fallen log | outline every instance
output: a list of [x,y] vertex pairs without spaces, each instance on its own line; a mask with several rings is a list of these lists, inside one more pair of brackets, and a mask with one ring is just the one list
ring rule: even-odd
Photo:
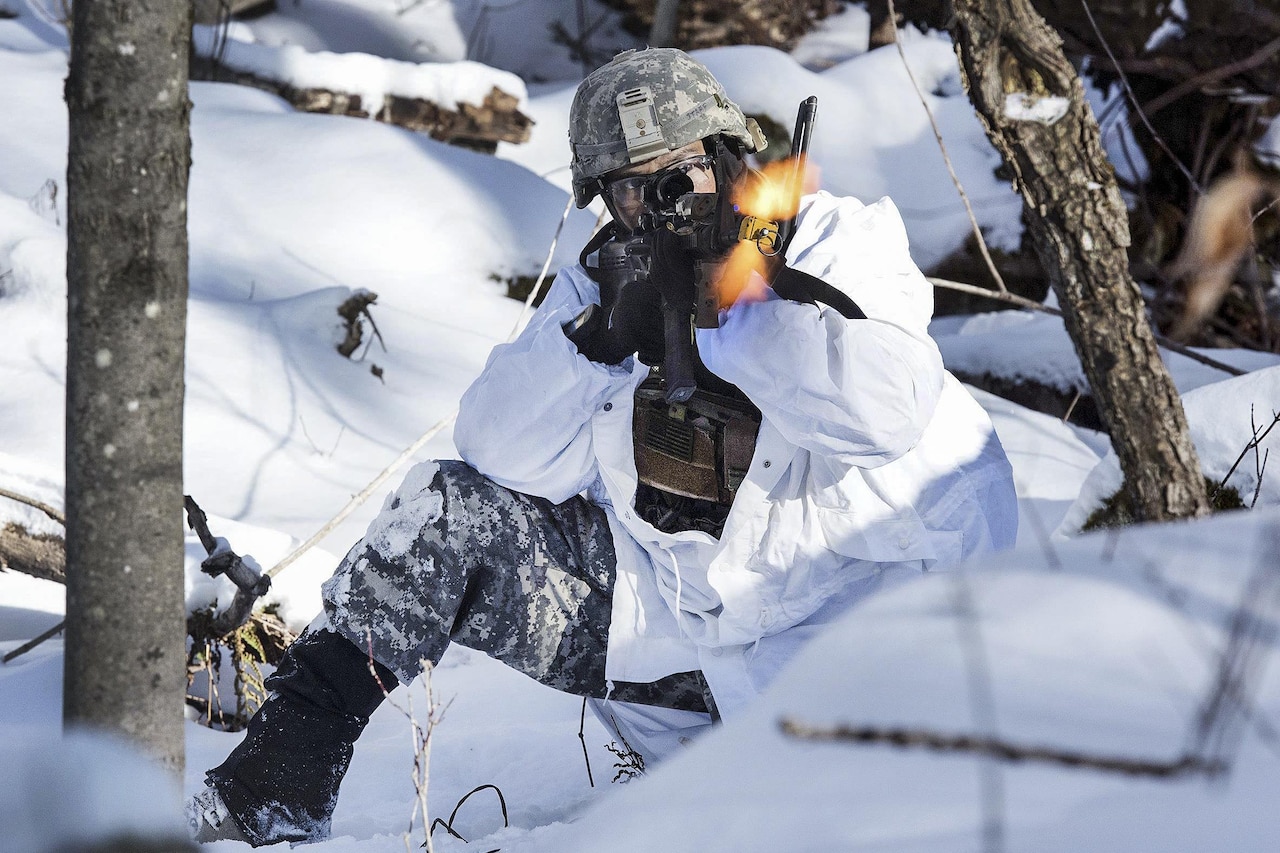
[[[426,134],[438,140],[491,154],[500,142],[518,144],[529,140],[533,119],[518,110],[524,86],[518,77],[473,63],[410,63],[358,54],[303,53],[297,47],[274,47],[209,37],[209,32],[198,28],[189,72],[192,80],[238,83],[272,92],[301,111],[372,119]],[[361,89],[360,80],[387,81],[383,87]],[[457,65],[467,65],[466,73],[458,73]]]
[[0,527],[0,568],[9,569],[40,578],[65,584],[65,544],[61,536],[54,534],[44,534],[32,533],[20,524],[9,522]]

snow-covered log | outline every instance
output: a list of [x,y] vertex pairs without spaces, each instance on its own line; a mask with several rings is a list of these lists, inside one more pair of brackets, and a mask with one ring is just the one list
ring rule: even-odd
[[271,91],[302,111],[375,119],[426,134],[442,141],[492,153],[499,142],[522,143],[529,140],[533,120],[519,109],[527,98],[524,82],[517,76],[476,62],[413,63],[354,53],[308,52],[297,46],[270,46],[228,37],[238,31],[196,26],[191,79],[240,83]]
[[32,533],[22,526],[14,523],[0,524],[0,567],[24,573],[39,578],[65,583],[65,545],[62,538],[56,535]]

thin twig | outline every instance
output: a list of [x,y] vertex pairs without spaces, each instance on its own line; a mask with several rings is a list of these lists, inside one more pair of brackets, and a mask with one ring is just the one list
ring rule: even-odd
[[1135,112],[1142,121],[1156,143],[1184,175],[1197,195],[1203,195],[1203,189],[1194,176],[1168,146],[1163,139],[1156,131],[1145,113],[1135,94],[1123,69],[1098,25],[1086,0],[1081,0],[1081,4],[1093,30],[1110,60],[1127,94]]
[[1010,292],[1005,292],[993,290],[980,286],[934,277],[926,277],[933,286],[969,294],[980,296],[1022,308],[1061,317],[1063,313],[1061,310]]
[[1251,224],[1256,223],[1260,217],[1280,204],[1280,194],[1274,198],[1266,205],[1253,214],[1251,218]]
[[531,312],[533,304],[541,292],[565,223],[572,208],[573,200],[572,195],[568,200],[550,245],[538,278],[525,301],[523,310],[508,337],[508,342],[512,341],[523,327],[524,322]]
[[1075,408],[1082,397],[1082,390],[1076,387],[1074,396],[1061,419],[1063,423],[1068,422]]
[[1280,412],[1273,412],[1273,420],[1260,435],[1254,420],[1254,408],[1251,404],[1251,416],[1252,436],[1250,441],[1241,452],[1231,466],[1226,474],[1215,486],[1210,495],[1211,502],[1215,500],[1232,475],[1251,449],[1256,449],[1280,420]]
[[1250,509],[1255,508],[1259,498],[1264,475],[1267,462],[1269,458],[1269,448],[1263,452],[1260,465],[1257,462],[1257,448],[1255,445],[1255,457],[1256,477],[1255,490],[1250,503]]
[[[998,724],[990,668],[980,622],[967,576],[960,573],[953,576],[953,601],[974,724],[989,738],[996,739]],[[1004,827],[1005,793],[1002,769],[993,761],[980,762],[978,770],[983,817],[983,838],[985,853],[998,853],[1004,848]]]
[[324,525],[304,543],[270,569],[266,574],[273,578],[322,540],[335,528],[358,508],[402,466],[428,442],[455,420],[458,414],[456,408],[429,429],[406,449],[359,493],[352,498],[331,520]]
[[894,41],[906,73],[926,113],[947,169],[965,207],[978,248],[1000,292],[1007,293],[1008,289],[990,254],[968,196],[955,170],[942,136],[938,123],[909,64],[897,30],[897,16],[893,0],[888,0],[889,19],[894,24]]
[[818,727],[784,718],[778,725],[785,735],[807,740],[855,743],[881,743],[904,748],[917,747],[942,752],[979,754],[1010,762],[1035,761],[1069,767],[1119,773],[1124,775],[1170,778],[1196,773],[1213,776],[1223,771],[1221,764],[1190,754],[1166,762],[1087,753],[1041,746],[1024,746],[986,737],[967,735],[949,735],[936,732],[898,728],[858,727],[846,726]]
[[8,663],[12,660],[30,651],[49,639],[55,636],[63,630],[66,622],[64,620],[33,639],[4,655],[3,659],[3,663]]
[[[927,280],[934,286],[974,295],[1059,317],[1063,316],[1062,310],[1010,293],[1002,293],[974,285],[929,276]],[[1170,339],[1162,335],[1156,334],[1154,339],[1163,347],[1186,357],[1234,376],[1246,375],[1246,371],[1201,354],[1184,345]]]
[[368,319],[373,332],[373,336],[367,343],[364,351],[361,355],[360,360],[367,354],[372,345],[374,338],[378,341],[384,352],[388,351],[387,347],[374,318],[367,305],[361,309],[361,313]]
[[65,526],[66,521],[65,514],[53,507],[40,501],[0,487],[0,497],[5,497],[39,510],[53,520]]
[[416,817],[421,812],[425,839],[422,846],[430,853],[433,849],[432,838],[434,823],[430,822],[428,811],[428,794],[430,754],[434,730],[443,720],[452,700],[442,708],[436,698],[431,679],[433,664],[425,658],[420,659],[419,664],[427,701],[427,715],[425,724],[420,724],[414,713],[412,694],[406,694],[406,707],[402,708],[390,698],[390,694],[377,671],[373,654],[372,631],[365,631],[367,667],[383,694],[385,701],[409,720],[414,741],[414,759],[412,777],[416,796],[415,805],[410,817],[409,829],[404,837],[407,850]]
[[585,739],[585,715],[587,704],[587,697],[583,697],[583,701],[580,720],[580,726],[578,735],[582,748],[590,787],[594,789],[594,780],[588,751]]
[[1148,102],[1145,107],[1147,113],[1153,115],[1182,97],[1198,89],[1226,78],[1252,69],[1264,63],[1280,52],[1280,38],[1276,38],[1266,44],[1248,57],[1202,73],[1180,83]]
[[[1187,618],[1182,623],[1188,635],[1188,639],[1209,655],[1220,659],[1221,650],[1213,648],[1204,631],[1193,630],[1192,625],[1200,625],[1200,620],[1190,614],[1187,605],[1187,591],[1171,583],[1162,573],[1162,567],[1149,559],[1143,565],[1143,579],[1156,590],[1167,604]],[[1280,757],[1280,731],[1272,720],[1251,701],[1248,696],[1241,693],[1239,683],[1226,686],[1230,691],[1239,711],[1252,726],[1259,738],[1276,756]]]
[[1201,755],[1215,754],[1214,763],[1225,766],[1225,754],[1238,748],[1241,726],[1253,704],[1249,689],[1256,689],[1263,658],[1270,653],[1275,632],[1272,616],[1280,597],[1280,575],[1273,563],[1276,548],[1280,543],[1280,526],[1271,523],[1263,532],[1266,539],[1258,550],[1255,566],[1243,590],[1232,618],[1226,646],[1221,655],[1213,689],[1204,705],[1191,740],[1191,751]]

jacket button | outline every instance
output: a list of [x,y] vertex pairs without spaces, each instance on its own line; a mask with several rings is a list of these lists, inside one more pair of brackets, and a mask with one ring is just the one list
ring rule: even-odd
[[771,461],[769,460],[764,460],[762,464],[764,468],[768,468],[771,467]]
[[606,402],[603,406],[603,410],[607,412],[612,410],[613,406],[612,402]]

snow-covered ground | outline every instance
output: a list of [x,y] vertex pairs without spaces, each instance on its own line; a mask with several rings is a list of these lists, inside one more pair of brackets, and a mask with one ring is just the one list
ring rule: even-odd
[[[1018,549],[955,576],[934,576],[870,600],[810,647],[756,707],[634,783],[613,785],[612,737],[571,697],[556,693],[465,649],[452,649],[431,682],[448,708],[433,737],[430,814],[444,818],[471,789],[496,784],[510,809],[507,829],[492,789],[471,796],[453,825],[471,844],[436,832],[439,851],[760,850],[1280,850],[1273,804],[1280,795],[1280,683],[1268,663],[1276,643],[1277,475],[1263,474],[1257,509],[1194,523],[1077,536],[1078,522],[1117,482],[1107,438],[977,391],[1014,464],[1023,518]],[[225,84],[192,84],[191,275],[185,486],[209,513],[212,530],[267,567],[292,552],[419,436],[450,414],[461,392],[522,315],[500,279],[538,273],[568,201],[566,112],[581,66],[547,35],[552,21],[577,31],[577,3],[464,0],[306,0],[236,29],[256,58],[316,82],[340,70],[360,92],[421,91],[451,62],[450,91],[469,92],[498,78],[522,82],[523,108],[537,121],[531,141],[485,157],[368,120],[298,114],[272,95]],[[31,10],[54,3],[0,1],[17,19],[0,19],[0,486],[61,506],[65,316],[65,35]],[[743,107],[789,126],[801,98],[819,95],[814,152],[824,188],[871,201],[888,193],[902,210],[921,266],[947,255],[970,227],[896,48],[866,53],[867,13],[855,6],[806,39],[791,55],[763,48],[723,48],[699,53]],[[62,639],[53,639],[0,668],[0,849],[32,853],[63,828],[154,818],[164,779],[118,785],[129,752],[103,744],[60,743]],[[378,711],[358,746],[324,851],[401,851],[414,804],[409,708],[425,713],[424,685],[416,683]],[[803,742],[779,732],[782,717],[801,722],[995,736],[1011,744],[1167,763],[1190,751],[1227,760],[1228,773],[1160,780],[1031,761],[1013,764],[916,748]],[[991,172],[997,161],[961,90],[949,42],[913,32],[904,49],[991,243],[1017,244],[1019,201]],[[1170,357],[1207,474],[1221,478],[1280,403],[1280,372],[1272,355],[1215,353],[1252,372],[1238,380],[1181,357]],[[937,321],[933,328],[950,366],[1079,388],[1081,371],[1058,319],[1007,312]],[[381,493],[277,578],[272,594],[295,629],[319,610],[319,583],[378,510]],[[60,586],[0,571],[0,651],[8,652],[61,619]],[[348,361],[334,351],[338,303],[361,287],[379,294],[372,311],[383,339]],[[188,722],[185,791],[193,791],[239,737]],[[1207,738],[1197,730],[1226,658],[1245,670]],[[552,265],[571,262],[596,223],[597,211],[570,211]],[[203,550],[190,538],[186,565],[190,605],[228,593],[196,570]],[[584,4],[600,49],[632,46],[597,5]],[[37,511],[0,498],[0,518],[52,533],[58,526]],[[1250,501],[1264,448],[1237,465],[1231,481]],[[447,428],[415,458],[454,456]],[[32,805],[32,779],[64,801]]]

